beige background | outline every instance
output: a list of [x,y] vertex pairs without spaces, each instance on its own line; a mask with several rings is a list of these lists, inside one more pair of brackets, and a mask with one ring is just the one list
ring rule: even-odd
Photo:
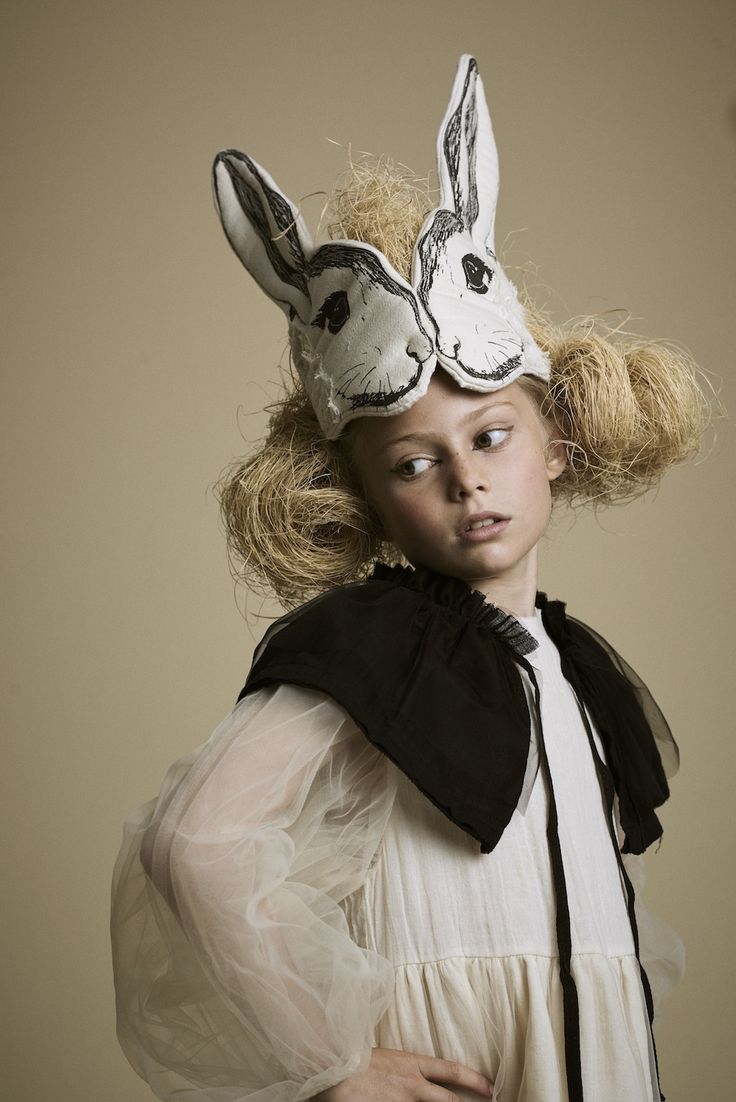
[[[538,264],[540,293],[559,319],[594,310],[630,309],[638,331],[681,341],[733,394],[734,210],[736,8],[730,0],[376,2],[6,0],[2,13],[6,244],[3,417],[7,645],[0,670],[12,769],[3,768],[4,940],[10,974],[4,1002],[2,1090],[14,1102],[140,1102],[150,1096],[116,1049],[107,927],[109,879],[126,812],[153,795],[169,762],[204,739],[235,699],[262,625],[244,623],[234,599],[210,484],[243,445],[239,430],[255,438],[283,349],[284,324],[231,256],[212,211],[208,173],[214,151],[232,145],[254,154],[294,198],[329,186],[344,157],[326,138],[393,155],[422,172],[432,167],[435,136],[460,52],[475,52],[485,81],[501,155],[502,193],[497,224],[506,257]],[[650,904],[680,929],[690,950],[687,980],[667,1008],[657,1034],[668,1102],[732,1098],[734,953],[732,644],[733,431],[723,420],[706,461],[671,473],[659,492],[628,508],[557,519],[545,555],[542,585],[609,637],[642,673],[669,716],[684,756],[660,851],[650,858]],[[314,226],[322,200],[306,200],[305,213]]]

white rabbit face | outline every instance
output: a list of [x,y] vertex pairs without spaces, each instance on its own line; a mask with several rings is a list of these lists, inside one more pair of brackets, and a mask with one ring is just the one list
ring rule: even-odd
[[447,212],[441,211],[417,244],[421,274],[417,294],[435,325],[438,358],[461,385],[476,389],[495,389],[524,371],[525,338],[505,305],[509,300],[518,307],[514,290],[499,265],[492,251],[474,242],[470,234],[457,226],[458,220]]
[[493,226],[498,186],[498,163],[491,125],[475,60],[465,55],[460,62],[448,108],[438,136],[439,206],[428,216],[414,250],[411,284],[401,277],[377,248],[354,241],[336,241],[315,248],[297,209],[262,168],[246,155],[230,149],[217,155],[214,169],[216,202],[230,245],[263,289],[286,312],[295,363],[326,437],[335,439],[351,418],[364,415],[385,416],[403,412],[424,395],[438,362],[465,389],[495,391],[525,373],[549,378],[549,363],[527,330],[514,287],[504,274],[493,252]]
[[386,267],[385,259],[375,250],[350,243],[333,242],[319,249],[305,269],[310,305],[308,321],[295,315],[291,321],[292,343],[297,368],[316,409],[325,404],[341,423],[364,409],[393,413],[404,407],[402,400],[411,393],[410,402],[415,400],[413,392],[424,393],[431,369],[423,381],[425,368],[434,357],[434,345],[412,288]]

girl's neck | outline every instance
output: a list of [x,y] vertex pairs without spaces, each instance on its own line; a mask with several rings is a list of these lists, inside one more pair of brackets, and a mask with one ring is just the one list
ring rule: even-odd
[[521,592],[512,587],[498,586],[476,586],[486,597],[488,601],[515,617],[531,617],[535,615],[536,586],[530,592],[528,589]]
[[538,585],[537,550],[535,546],[522,563],[518,564],[519,569],[499,576],[480,579],[467,579],[470,585],[484,594],[487,600],[513,616],[518,617],[530,617],[534,615]]

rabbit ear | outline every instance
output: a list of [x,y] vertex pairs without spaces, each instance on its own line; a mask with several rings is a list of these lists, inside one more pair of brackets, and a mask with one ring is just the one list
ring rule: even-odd
[[455,213],[477,242],[488,245],[493,251],[493,229],[499,182],[498,158],[490,118],[476,61],[470,55],[463,55],[460,60],[447,111],[439,132],[437,141],[438,171],[441,193],[441,206]]
[[213,168],[215,203],[228,240],[243,264],[263,289],[285,312],[290,319],[296,314],[304,321],[308,318],[310,308],[305,267],[314,250],[311,238],[297,210],[262,167],[246,155],[234,150],[224,150],[217,155]]

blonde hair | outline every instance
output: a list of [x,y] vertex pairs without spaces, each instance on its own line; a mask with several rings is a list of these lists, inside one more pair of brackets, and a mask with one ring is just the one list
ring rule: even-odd
[[[552,369],[549,383],[524,375],[518,381],[536,401],[553,439],[564,443],[568,466],[551,485],[555,496],[574,504],[608,505],[630,500],[649,490],[669,467],[695,454],[708,419],[708,406],[697,381],[697,370],[687,353],[664,342],[640,340],[591,317],[560,327],[524,299],[528,327],[539,347],[549,355]],[[233,576],[255,592],[274,592],[287,608],[328,587],[365,577],[376,557],[401,558],[399,550],[385,543],[378,521],[362,491],[351,456],[349,431],[338,442],[325,440],[301,382],[293,371],[284,382],[283,396],[269,408],[270,420],[265,441],[250,457],[235,461],[216,484]],[[338,181],[330,205],[329,236],[362,241],[378,247],[404,277],[409,279],[412,253],[423,220],[434,205],[428,184],[389,160],[362,158]]]

